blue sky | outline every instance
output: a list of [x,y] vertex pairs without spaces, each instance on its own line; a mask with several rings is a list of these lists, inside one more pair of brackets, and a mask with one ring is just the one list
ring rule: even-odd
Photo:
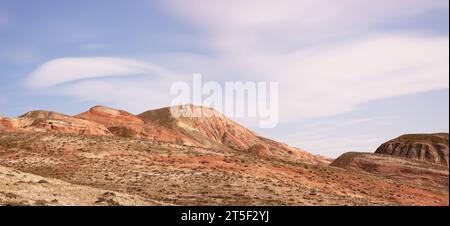
[[205,80],[220,81],[274,81],[280,83],[280,124],[274,129],[260,129],[245,120],[239,121],[264,135],[313,152],[334,157],[345,151],[373,151],[381,142],[404,133],[429,132],[448,132],[449,116],[448,61],[449,56],[448,37],[448,0],[400,0],[396,1],[346,0],[341,1],[287,0],[280,1],[260,0],[232,1],[172,0],[161,1],[155,0],[112,1],[102,0],[44,0],[36,1],[14,0],[0,0],[0,113],[9,116],[17,116],[30,110],[46,109],[74,115],[98,104],[125,109],[133,113],[168,105],[173,97],[169,93],[170,84],[179,80],[189,80],[193,73],[202,73]]

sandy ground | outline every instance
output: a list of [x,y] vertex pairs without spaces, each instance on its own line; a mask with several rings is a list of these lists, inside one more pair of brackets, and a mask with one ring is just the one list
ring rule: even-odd
[[[27,133],[0,133],[0,164],[6,173],[0,174],[0,199],[3,204],[48,205],[112,205],[118,203],[122,205],[316,205],[448,205],[448,186],[444,188],[430,185],[421,185],[361,171],[330,166],[326,164],[313,164],[296,159],[264,157],[250,153],[209,149],[137,139],[100,136],[84,136],[67,134]],[[37,183],[42,179],[48,183]]]
[[142,198],[136,195],[129,195],[114,191],[110,191],[86,186],[76,185],[56,179],[46,178],[28,173],[24,173],[7,167],[0,166],[0,205],[62,205],[81,205],[85,206],[98,205],[136,205],[140,206],[145,205],[162,205],[163,203]]

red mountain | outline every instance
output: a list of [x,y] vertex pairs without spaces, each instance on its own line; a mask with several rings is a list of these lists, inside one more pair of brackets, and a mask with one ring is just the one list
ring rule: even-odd
[[264,156],[272,156],[296,158],[317,163],[328,163],[329,160],[263,137],[231,120],[222,114],[211,108],[189,105],[175,107],[177,108],[187,110],[188,114],[181,117],[174,117],[171,113],[170,107],[147,111],[136,116],[125,111],[102,106],[96,106],[87,111],[75,116],[71,116],[49,111],[31,111],[17,118],[0,118],[0,130],[11,132],[16,131],[41,132],[68,133],[87,135],[93,135],[112,136],[145,139],[170,143],[224,150],[237,150]]

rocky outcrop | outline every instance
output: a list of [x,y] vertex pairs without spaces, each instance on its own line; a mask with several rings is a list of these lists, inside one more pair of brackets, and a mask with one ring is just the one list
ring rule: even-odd
[[380,154],[404,157],[410,159],[422,161],[449,166],[449,156],[448,137],[448,133],[439,133],[437,134],[414,134],[404,135],[389,141],[381,145],[376,151],[376,153]]

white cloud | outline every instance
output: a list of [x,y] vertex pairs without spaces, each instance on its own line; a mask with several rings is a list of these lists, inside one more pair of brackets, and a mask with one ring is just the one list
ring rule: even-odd
[[146,110],[163,106],[168,105],[172,97],[169,94],[169,88],[172,81],[180,80],[180,76],[174,72],[160,66],[142,61],[130,59],[109,57],[81,57],[77,58],[61,58],[48,61],[40,66],[30,74],[26,80],[27,85],[42,94],[59,95],[66,95],[74,97],[79,101],[90,101],[96,104],[100,103],[128,110],[135,113],[139,113]]
[[299,120],[303,118],[324,116],[347,112],[355,109],[357,105],[374,100],[395,96],[415,93],[448,87],[449,38],[418,37],[403,35],[380,35],[333,47],[321,48],[309,51],[301,51],[290,54],[273,57],[270,65],[276,65],[267,69],[272,74],[277,76],[272,78],[281,81],[281,116],[286,120]]
[[27,80],[27,84],[31,87],[38,88],[43,88],[78,80],[96,78],[100,77],[123,76],[156,73],[169,73],[160,67],[140,61],[122,58],[106,57],[81,57],[77,58],[62,58],[51,60],[38,67],[29,77]]
[[[370,12],[379,12],[396,11],[397,13],[408,14],[415,11],[427,9],[422,6],[430,6],[430,4],[424,1],[400,1],[396,4],[386,1],[362,1],[346,0],[337,2],[332,0],[314,1],[316,0],[285,0],[281,1],[265,0],[232,0],[228,1],[212,0],[207,1],[199,0],[167,0],[165,5],[178,16],[202,28],[210,30],[235,30],[260,28],[264,26],[273,25],[278,25],[284,23],[294,23],[303,27],[323,26],[327,22],[334,24],[352,17],[360,16],[372,20],[384,17],[378,14],[374,19]],[[410,6],[401,11],[397,5],[403,5],[407,2]],[[347,12],[353,12],[351,15]]]
[[[232,39],[237,36],[251,36],[255,34],[268,39],[275,37],[280,38],[284,41],[290,41],[294,45],[301,41],[318,39],[322,40],[330,36],[348,34],[361,32],[383,23],[394,23],[397,19],[405,18],[438,9],[443,10],[448,9],[449,2],[445,0],[398,0],[394,2],[387,0],[372,1],[368,0],[342,0],[338,1],[332,0],[283,0],[279,1],[269,0],[231,0],[227,1],[215,0],[168,0],[163,3],[170,12],[182,19],[203,30],[215,39]],[[263,45],[268,43],[260,43]]]

